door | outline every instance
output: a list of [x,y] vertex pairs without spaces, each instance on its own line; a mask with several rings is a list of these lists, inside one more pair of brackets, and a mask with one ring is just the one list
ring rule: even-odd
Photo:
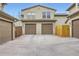
[[13,39],[13,28],[12,23],[1,20],[0,21],[0,44],[8,41]]
[[79,38],[79,20],[76,20],[72,21],[72,36],[78,38]]
[[36,24],[26,24],[25,27],[25,34],[36,34]]
[[19,27],[15,27],[15,37],[18,37],[22,35],[22,27],[20,25]]
[[42,24],[42,34],[53,34],[53,24]]

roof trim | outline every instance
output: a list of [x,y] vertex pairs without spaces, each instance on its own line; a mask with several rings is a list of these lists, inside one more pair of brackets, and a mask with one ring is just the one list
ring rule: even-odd
[[[67,18],[74,15],[79,13],[79,11],[76,12],[68,16]],[[65,23],[66,23],[71,19],[67,19]]]
[[68,16],[68,14],[66,13],[55,13],[55,16]]
[[79,13],[79,11],[77,11],[72,14],[67,17],[69,17],[78,13]]
[[2,11],[0,11],[0,14],[5,16],[6,17],[7,17],[14,21],[14,20],[18,20],[18,19]]
[[75,7],[75,3],[73,3],[73,5],[72,3],[66,11],[69,11],[74,5]]
[[37,5],[27,8],[20,10],[23,11],[33,8],[38,7],[38,6],[43,7],[48,9],[55,10],[55,11],[57,10],[46,6],[40,5]]

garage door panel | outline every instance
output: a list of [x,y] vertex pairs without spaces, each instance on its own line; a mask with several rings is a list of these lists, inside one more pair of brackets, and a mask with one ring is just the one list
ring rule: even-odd
[[5,21],[1,21],[0,19],[0,43],[3,43],[7,41],[12,40],[12,23],[7,22]]
[[73,37],[79,38],[79,20],[75,20],[74,22],[73,20],[73,28],[72,26],[73,33]]
[[42,34],[52,34],[53,32],[53,24],[42,24]]
[[36,34],[36,24],[26,24],[25,27],[25,34]]

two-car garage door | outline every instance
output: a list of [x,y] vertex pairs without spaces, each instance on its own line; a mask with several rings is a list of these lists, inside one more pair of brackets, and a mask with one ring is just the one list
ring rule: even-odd
[[[40,24],[42,25],[41,30],[42,33],[40,34],[52,34],[53,32],[53,25],[51,24]],[[25,27],[25,34],[28,34],[26,35],[31,34],[36,34],[36,24],[26,24]]]
[[12,40],[12,23],[1,20],[0,21],[0,44],[10,40]]

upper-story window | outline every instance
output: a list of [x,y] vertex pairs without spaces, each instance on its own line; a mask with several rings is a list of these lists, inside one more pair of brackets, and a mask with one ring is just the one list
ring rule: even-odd
[[45,18],[51,18],[51,16],[50,12],[42,12],[42,17]]
[[35,19],[35,13],[28,13],[27,16],[28,19]]
[[77,3],[78,5],[79,7],[79,3]]
[[42,15],[43,18],[46,18],[46,12],[43,12]]
[[47,12],[47,18],[50,18],[50,12]]
[[21,15],[21,18],[24,18],[24,15]]

